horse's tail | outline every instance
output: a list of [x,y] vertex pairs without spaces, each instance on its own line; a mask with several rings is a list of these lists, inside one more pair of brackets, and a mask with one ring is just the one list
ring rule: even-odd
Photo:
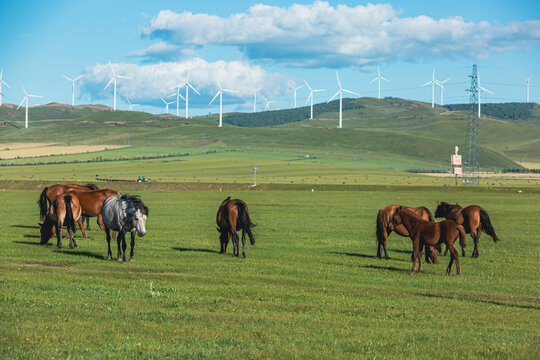
[[90,183],[85,185],[88,189],[93,190],[98,190],[99,188],[94,184],[93,184]]
[[461,225],[457,225],[457,229],[459,233],[459,242],[462,249],[464,249],[466,246],[466,235],[465,228]]
[[495,242],[499,241],[499,239],[495,232],[495,231],[491,223],[490,218],[488,214],[485,210],[481,209],[479,213],[480,213],[480,220],[482,228],[482,230],[493,238],[494,243]]
[[40,210],[40,219],[43,221],[45,219],[48,208],[48,200],[47,195],[48,187],[45,187],[42,192],[37,202]]
[[75,232],[75,222],[71,206],[72,202],[72,195],[64,195],[64,200],[66,208],[66,213],[64,221],[64,225],[68,228],[67,229],[73,231],[71,232]]
[[426,207],[424,206],[422,207],[424,211],[428,214],[429,220],[427,221],[431,222],[435,222],[435,219],[433,215],[429,209]]
[[384,243],[384,235],[385,231],[383,224],[383,217],[382,210],[379,210],[377,217],[376,227],[377,241],[380,245],[380,243]]
[[251,230],[251,228],[256,226],[256,224],[253,224],[250,219],[249,214],[244,204],[240,202],[236,203],[238,210],[238,221],[241,228],[244,232],[245,230],[248,235],[252,245],[255,245],[255,238]]

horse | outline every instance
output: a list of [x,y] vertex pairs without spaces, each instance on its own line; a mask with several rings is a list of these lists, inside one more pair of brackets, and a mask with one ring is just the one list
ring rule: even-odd
[[243,250],[242,254],[245,259],[246,257],[245,247],[246,237],[246,232],[249,237],[251,245],[255,245],[255,239],[253,234],[251,228],[257,226],[250,221],[247,203],[239,199],[232,199],[232,201],[230,196],[221,203],[216,216],[217,230],[220,234],[220,254],[225,254],[230,238],[232,238],[234,256],[239,257],[239,238],[237,232],[238,230],[242,230],[242,242]]
[[75,223],[80,219],[82,212],[78,199],[74,195],[68,194],[61,194],[54,199],[48,211],[45,216],[44,223],[40,224],[41,240],[40,244],[47,244],[51,237],[56,231],[57,239],[57,247],[62,248],[62,231],[64,226],[67,228],[69,240],[70,240],[70,248],[78,247],[73,236],[75,229]]
[[101,230],[105,229],[102,218],[102,206],[105,199],[109,196],[115,194],[120,194],[120,192],[112,189],[104,188],[106,189],[88,190],[69,190],[68,193],[75,195],[78,199],[80,203],[84,216],[88,217],[92,217],[97,216],[97,222]]
[[445,243],[451,254],[450,262],[447,268],[446,275],[450,274],[452,264],[455,259],[458,277],[461,273],[461,269],[457,251],[453,245],[459,236],[459,241],[462,248],[466,248],[466,235],[464,227],[451,220],[445,220],[435,223],[426,221],[421,218],[404,207],[399,207],[394,214],[392,221],[396,224],[402,224],[407,230],[413,243],[413,252],[412,256],[413,266],[411,272],[413,275],[416,271],[416,261],[418,258],[419,266],[419,272],[422,271],[421,255],[422,246],[425,244],[434,246]]
[[[118,248],[118,255],[117,260],[126,263],[126,245],[125,236],[126,232],[131,232],[131,244],[130,261],[134,261],[135,232],[140,237],[145,236],[146,232],[145,226],[149,212],[149,210],[137,196],[114,194],[107,197],[103,203],[102,210],[102,217],[105,229],[108,246],[108,259],[112,259],[112,254],[110,244],[110,230],[118,232],[117,242]],[[121,253],[120,244],[122,241],[122,251]]]
[[[488,214],[483,208],[477,205],[471,205],[464,208],[457,204],[453,205],[445,202],[439,202],[435,213],[435,217],[443,217],[449,220],[453,220],[457,223],[465,228],[466,233],[470,233],[474,243],[474,249],[472,255],[473,259],[479,257],[478,246],[480,236],[483,231],[492,237],[494,242],[499,241]],[[444,254],[446,255],[446,250]]]
[[[40,211],[40,218],[43,222],[46,213],[50,205],[56,196],[71,190],[96,190],[99,188],[93,184],[86,184],[82,185],[78,184],[54,184],[44,188],[37,203],[39,207]],[[83,223],[85,218],[86,218],[87,224],[87,230],[90,230],[89,222],[89,218],[87,217],[83,217]]]
[[[377,257],[381,260],[381,248],[383,249],[387,260],[390,259],[387,252],[387,239],[393,230],[397,234],[404,237],[409,237],[409,233],[402,224],[392,224],[392,217],[394,213],[400,206],[398,205],[389,205],[384,208],[379,210],[377,217],[376,231],[378,243]],[[436,222],[430,210],[423,206],[419,207],[407,207],[405,208],[414,213],[423,219],[430,222]],[[426,262],[432,262],[438,265],[438,253],[440,252],[440,248],[428,246],[428,250],[426,250]]]

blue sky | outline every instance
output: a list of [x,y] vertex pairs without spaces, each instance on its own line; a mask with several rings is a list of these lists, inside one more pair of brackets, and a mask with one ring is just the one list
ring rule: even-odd
[[[431,102],[431,88],[419,86],[431,79],[432,67],[436,66],[436,79],[443,80],[451,76],[445,87],[445,103],[467,103],[468,75],[474,62],[479,65],[482,85],[495,93],[482,95],[486,102],[525,101],[525,79],[531,77],[530,100],[540,103],[540,1],[457,1],[449,2],[415,1],[358,2],[266,1],[256,5],[252,2],[188,1],[4,1],[0,2],[0,67],[4,68],[4,79],[12,88],[3,88],[4,102],[18,104],[23,96],[20,83],[31,93],[43,95],[44,99],[33,99],[33,104],[53,102],[70,103],[72,86],[61,75],[74,76],[85,74],[76,90],[76,103],[100,103],[112,106],[112,89],[102,90],[112,76],[106,61],[110,59],[116,72],[133,78],[118,82],[118,107],[127,109],[126,98],[140,105],[135,109],[158,113],[165,111],[159,96],[171,95],[171,87],[181,82],[191,69],[191,82],[202,96],[190,93],[190,114],[205,114],[218,111],[215,105],[207,105],[217,90],[214,77],[218,77],[223,86],[239,91],[236,96],[224,95],[225,111],[251,111],[253,98],[250,88],[263,86],[261,93],[275,102],[270,107],[287,108],[292,106],[292,93],[288,85],[302,83],[303,78],[313,87],[328,90],[315,95],[316,102],[327,101],[337,90],[335,71],[339,72],[342,86],[363,96],[377,97],[377,84],[369,82],[375,77],[379,64],[383,76],[391,81],[382,85],[382,96],[392,96]],[[298,105],[305,104],[308,94],[305,88],[298,90]],[[436,88],[436,102],[440,101],[440,89]],[[265,109],[259,95],[258,110]]]

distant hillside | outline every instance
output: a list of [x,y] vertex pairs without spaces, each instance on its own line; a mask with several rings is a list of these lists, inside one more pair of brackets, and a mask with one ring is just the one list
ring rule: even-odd
[[[33,122],[34,125],[43,125],[44,122],[51,123],[49,122],[61,121],[79,118],[86,115],[101,111],[110,110],[108,107],[101,105],[80,105],[73,107],[69,105],[56,103],[50,103],[48,104],[39,106],[29,107],[29,122]],[[3,104],[0,108],[0,126],[24,126],[25,116],[25,109],[22,105],[17,111],[17,105],[11,104]]]
[[[222,119],[225,123],[241,127],[260,127],[277,126],[289,123],[303,121],[309,119],[311,110],[310,106],[305,106],[299,108],[257,112],[255,113],[235,113],[229,114]],[[324,113],[335,111],[339,109],[339,100],[328,103],[313,104],[313,116],[316,117]],[[344,98],[342,107],[343,111],[359,109],[364,107],[359,99]]]
[[[510,121],[519,121],[531,123],[540,123],[540,106],[535,103],[488,103],[484,104],[481,104],[482,115],[488,116]],[[446,108],[452,111],[459,110],[469,111],[471,106],[470,104],[455,104],[451,105],[446,105]]]

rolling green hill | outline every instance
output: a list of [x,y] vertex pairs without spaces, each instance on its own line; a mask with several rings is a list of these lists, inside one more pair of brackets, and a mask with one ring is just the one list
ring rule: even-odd
[[[73,108],[63,105],[61,112],[58,106],[49,105],[32,109],[34,116],[40,116],[43,120],[33,120],[29,129],[17,129],[7,126],[0,130],[0,142],[53,142],[57,132],[61,144],[106,144],[166,147],[170,153],[178,153],[202,146],[203,142],[208,150],[219,151],[232,149],[300,155],[309,153],[311,157],[327,157],[330,152],[334,158],[351,159],[357,156],[363,159],[393,159],[411,163],[415,166],[438,168],[442,166],[447,167],[455,145],[460,147],[460,153],[465,155],[465,131],[468,112],[464,110],[453,110],[420,102],[394,98],[382,99],[363,98],[359,99],[344,99],[343,129],[337,129],[339,101],[314,105],[315,120],[308,120],[309,107],[249,114],[224,114],[224,128],[217,128],[217,115],[212,115],[187,119],[180,118],[170,115],[155,115],[139,112],[116,111],[94,111],[97,107]],[[536,122],[535,113],[537,105],[533,103],[529,113],[534,115],[526,122],[505,120],[488,116],[480,120],[480,161],[483,168],[517,168],[520,161],[540,165],[540,126]],[[51,120],[60,119],[60,115],[65,116],[61,123]],[[54,119],[48,118],[47,112],[54,114]],[[4,109],[0,114],[9,113],[10,109]],[[115,151],[108,151],[109,156],[114,156]],[[81,116],[83,110],[90,113]]]

